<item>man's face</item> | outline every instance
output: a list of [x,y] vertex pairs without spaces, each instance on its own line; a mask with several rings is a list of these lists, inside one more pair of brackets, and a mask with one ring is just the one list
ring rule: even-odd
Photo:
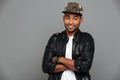
[[66,29],[67,33],[74,33],[78,30],[79,26],[82,21],[82,17],[77,14],[65,13],[65,15],[63,17],[64,24]]

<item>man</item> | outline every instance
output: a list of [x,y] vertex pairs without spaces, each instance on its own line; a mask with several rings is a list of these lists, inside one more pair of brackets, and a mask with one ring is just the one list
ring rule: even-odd
[[49,77],[48,80],[90,80],[90,76],[89,71],[91,67],[93,59],[94,53],[94,41],[92,37],[89,33],[83,32],[80,31],[79,27],[80,25],[83,21],[83,16],[82,18],[83,12],[83,7],[79,4],[75,2],[69,2],[65,7],[64,11],[62,12],[64,13],[63,20],[65,27],[65,31],[61,32],[62,33],[57,33],[51,36],[46,47],[45,52],[43,57],[42,68],[44,73],[48,73]]

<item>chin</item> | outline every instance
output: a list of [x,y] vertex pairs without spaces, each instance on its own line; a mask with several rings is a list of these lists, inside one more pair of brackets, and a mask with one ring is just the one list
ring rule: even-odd
[[67,31],[70,33],[74,33],[76,31],[72,30]]

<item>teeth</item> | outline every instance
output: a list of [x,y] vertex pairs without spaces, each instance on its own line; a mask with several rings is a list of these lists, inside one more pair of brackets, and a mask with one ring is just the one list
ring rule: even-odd
[[69,26],[69,28],[73,28],[73,26]]

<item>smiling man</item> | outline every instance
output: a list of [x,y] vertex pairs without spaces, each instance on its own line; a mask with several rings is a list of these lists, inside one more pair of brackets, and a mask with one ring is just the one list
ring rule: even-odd
[[88,33],[86,32],[82,32],[79,28],[80,25],[83,21],[83,16],[82,18],[83,13],[83,9],[82,5],[79,4],[75,2],[68,2],[63,12],[64,13],[63,17],[64,27],[65,25],[65,30],[60,33],[53,34],[49,40],[47,44],[43,58],[42,67],[44,73],[48,73],[49,77],[48,80],[90,80],[90,76],[89,71],[92,65],[93,58],[94,54],[94,40],[92,36]]

